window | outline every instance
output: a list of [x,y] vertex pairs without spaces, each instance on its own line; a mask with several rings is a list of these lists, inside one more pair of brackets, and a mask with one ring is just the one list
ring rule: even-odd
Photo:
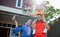
[[23,0],[16,0],[16,7],[21,8],[22,8]]

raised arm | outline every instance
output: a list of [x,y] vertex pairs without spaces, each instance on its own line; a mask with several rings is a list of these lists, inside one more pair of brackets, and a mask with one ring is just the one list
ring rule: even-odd
[[13,20],[16,26],[17,27],[18,27],[18,23],[16,19],[16,16],[13,16],[12,20]]
[[21,29],[22,28],[18,27],[18,22],[17,24],[16,16],[13,16],[12,19],[14,22],[16,26],[16,28],[11,32],[15,33],[19,32]]
[[12,20],[13,20],[16,26],[16,28],[12,30],[12,33],[16,33],[22,30],[24,30],[25,26],[23,25],[22,27],[18,27],[18,23],[16,19],[16,16],[13,16]]

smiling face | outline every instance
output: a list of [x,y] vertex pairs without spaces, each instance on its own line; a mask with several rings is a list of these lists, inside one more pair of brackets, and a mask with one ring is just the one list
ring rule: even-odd
[[43,15],[39,14],[38,13],[37,18],[38,21],[42,20],[42,16]]
[[32,20],[30,18],[27,22],[28,25],[31,25],[32,24]]

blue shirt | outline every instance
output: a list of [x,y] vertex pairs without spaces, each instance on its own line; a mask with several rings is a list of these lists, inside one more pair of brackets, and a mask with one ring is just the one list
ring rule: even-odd
[[[30,32],[29,34],[28,31],[27,27],[28,27],[26,24],[24,25],[21,27],[17,27],[17,28],[13,30],[13,33],[17,34],[15,33],[22,31],[20,30],[24,31],[22,33],[22,37],[29,37],[27,36],[32,37],[32,30],[33,29],[29,30]],[[26,34],[28,33],[29,35]],[[31,27],[30,26],[30,28],[31,28]]]

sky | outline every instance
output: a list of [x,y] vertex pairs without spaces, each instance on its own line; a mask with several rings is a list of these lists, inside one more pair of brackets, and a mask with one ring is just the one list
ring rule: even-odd
[[47,0],[51,3],[49,4],[55,7],[53,8],[59,8],[60,10],[60,0]]
[[[60,0],[46,0],[50,2],[50,5],[54,6],[54,8],[59,8],[60,10]],[[36,1],[37,4],[42,3],[42,1],[45,1],[43,0],[33,0]]]

